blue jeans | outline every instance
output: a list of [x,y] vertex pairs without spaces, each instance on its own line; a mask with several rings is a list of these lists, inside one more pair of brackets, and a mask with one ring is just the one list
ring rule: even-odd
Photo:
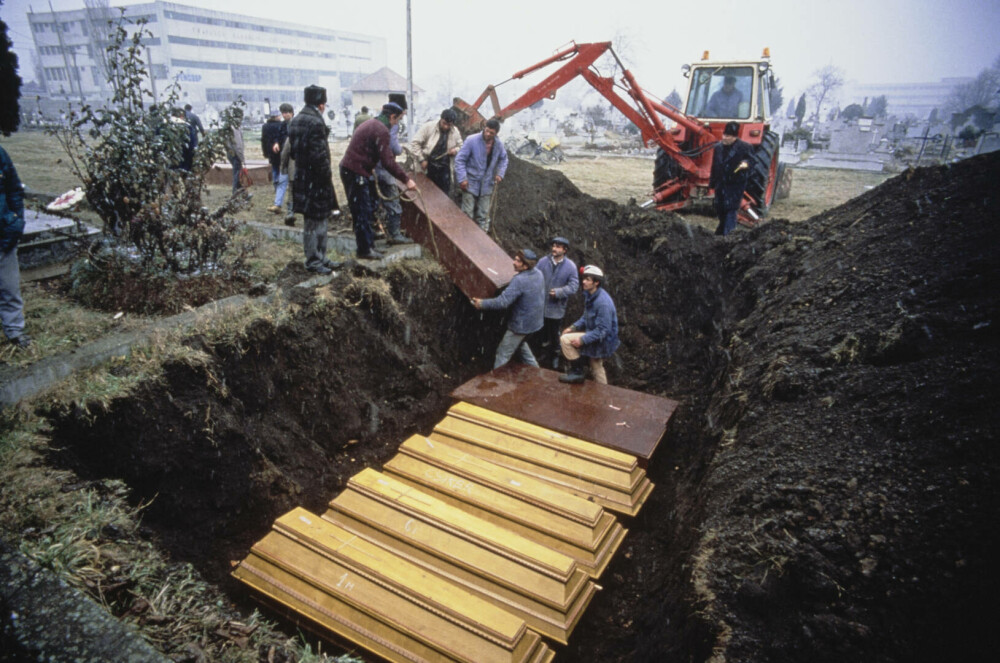
[[287,173],[282,174],[280,171],[280,167],[274,167],[272,164],[272,178],[275,189],[275,193],[274,206],[278,207],[282,206],[289,182],[289,177]]
[[229,157],[229,161],[232,167],[232,189],[234,195],[241,189],[239,178],[240,172],[243,167],[242,161],[236,157]]
[[494,369],[507,364],[516,352],[521,362],[527,365],[537,367],[539,366],[526,340],[529,335],[515,333],[508,329],[505,333],[497,349],[495,357]]
[[10,339],[17,338],[24,332],[25,320],[23,312],[23,300],[21,296],[19,284],[20,280],[19,267],[16,246],[5,252],[0,252],[0,320],[5,336]]

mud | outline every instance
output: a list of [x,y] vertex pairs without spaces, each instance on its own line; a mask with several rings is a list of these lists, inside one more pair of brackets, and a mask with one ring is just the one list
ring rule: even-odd
[[[846,660],[913,661],[972,658],[987,653],[988,616],[996,613],[998,582],[990,554],[996,547],[997,408],[991,406],[998,360],[996,211],[1000,157],[984,156],[947,167],[909,171],[865,195],[802,224],[772,220],[758,229],[719,239],[674,217],[583,196],[563,176],[514,159],[500,189],[496,231],[501,246],[544,249],[547,237],[566,235],[574,242],[569,255],[579,264],[596,263],[609,274],[607,288],[618,306],[623,344],[608,372],[612,383],[674,398],[682,403],[648,471],[657,486],[601,582],[603,588],[557,661],[757,661]],[[419,261],[393,270],[383,279],[360,271],[340,277],[328,288],[291,295],[295,312],[285,321],[258,320],[237,344],[189,339],[210,361],[170,365],[163,379],[95,414],[72,409],[52,413],[57,461],[87,475],[122,477],[143,501],[154,498],[144,521],[171,552],[230,590],[229,561],[240,559],[276,516],[296,504],[318,510],[363,466],[379,466],[408,434],[428,428],[448,405],[447,391],[490,366],[503,319],[477,314],[438,271]]]

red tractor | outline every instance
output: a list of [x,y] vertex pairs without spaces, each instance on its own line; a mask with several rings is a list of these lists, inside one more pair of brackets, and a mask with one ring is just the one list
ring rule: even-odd
[[[778,135],[770,130],[771,111],[769,103],[774,80],[767,48],[759,61],[709,62],[707,50],[700,62],[682,67],[690,82],[686,106],[681,110],[646,94],[612,49],[610,42],[575,44],[532,66],[516,73],[509,80],[519,79],[548,65],[563,61],[563,65],[508,106],[500,107],[494,86],[488,86],[475,103],[469,104],[456,97],[454,102],[463,134],[478,130],[486,120],[479,110],[487,98],[491,99],[494,117],[503,120],[543,99],[555,99],[555,91],[579,75],[606,98],[638,128],[644,146],[659,146],[654,169],[652,198],[642,206],[666,210],[680,209],[695,199],[712,197],[713,192],[708,189],[714,145],[721,139],[725,125],[732,120],[740,125],[739,138],[754,147],[750,178],[740,214],[741,223],[754,226],[766,213],[775,198],[786,197],[790,191],[791,175],[778,160]],[[622,73],[619,81],[600,75],[593,64],[606,53],[614,57]]]

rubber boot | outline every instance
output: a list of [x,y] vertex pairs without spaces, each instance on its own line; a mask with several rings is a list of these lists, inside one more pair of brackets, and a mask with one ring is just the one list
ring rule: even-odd
[[568,362],[569,366],[568,372],[559,376],[559,381],[571,384],[579,384],[585,381],[587,370],[587,365],[589,361],[585,356],[578,359]]

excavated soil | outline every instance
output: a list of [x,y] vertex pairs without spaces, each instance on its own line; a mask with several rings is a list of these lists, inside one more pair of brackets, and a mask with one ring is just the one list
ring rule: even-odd
[[[776,221],[720,239],[670,216],[581,195],[563,176],[514,159],[499,192],[498,240],[504,248],[543,247],[554,234],[572,238],[571,258],[603,267],[620,315],[622,346],[608,370],[612,383],[682,401],[649,471],[656,487],[604,577],[600,591],[557,661],[931,661],[985,658],[999,588],[991,554],[997,547],[997,408],[991,406],[998,362],[998,264],[995,232],[1000,156],[983,156],[950,166],[910,171],[832,211],[797,225]],[[320,290],[289,289],[293,312],[286,320],[257,320],[238,344],[189,339],[210,360],[170,364],[163,379],[99,411],[54,411],[56,459],[87,475],[123,477],[149,506],[145,520],[163,546],[239,596],[227,572],[280,513],[297,504],[319,511],[361,467],[381,465],[408,434],[429,429],[449,404],[448,390],[489,367],[503,320],[476,313],[440,272],[419,261],[380,277],[357,271]]]

